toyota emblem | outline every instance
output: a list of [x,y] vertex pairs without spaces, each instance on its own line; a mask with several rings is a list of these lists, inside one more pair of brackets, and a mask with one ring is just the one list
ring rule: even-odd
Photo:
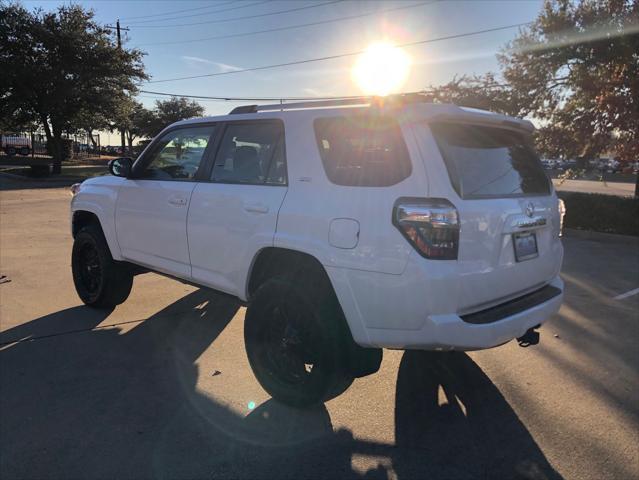
[[531,202],[529,202],[526,207],[525,212],[525,213],[528,217],[532,218],[535,212],[535,208],[533,203]]

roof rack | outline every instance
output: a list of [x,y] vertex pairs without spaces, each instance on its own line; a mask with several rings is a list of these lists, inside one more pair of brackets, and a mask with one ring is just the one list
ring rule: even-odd
[[256,113],[262,111],[281,111],[294,109],[317,108],[339,106],[370,105],[371,106],[396,105],[402,105],[412,103],[426,102],[426,97],[421,93],[407,93],[405,94],[397,94],[384,97],[367,96],[357,97],[349,97],[326,100],[314,100],[301,102],[287,103],[260,105],[246,105],[237,107],[232,110],[230,114]]
[[257,105],[246,105],[242,106],[239,106],[231,110],[230,114],[240,114],[253,113],[257,112]]

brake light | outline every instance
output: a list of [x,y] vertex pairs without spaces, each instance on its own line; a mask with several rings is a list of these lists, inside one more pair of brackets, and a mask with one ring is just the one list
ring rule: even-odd
[[446,199],[426,198],[401,198],[396,201],[393,212],[393,223],[403,235],[423,257],[438,260],[456,260],[458,255],[459,235],[460,228],[458,213],[454,205]]

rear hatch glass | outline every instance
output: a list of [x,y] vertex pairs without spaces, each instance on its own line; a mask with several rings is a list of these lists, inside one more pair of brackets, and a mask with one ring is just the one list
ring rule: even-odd
[[531,136],[507,129],[460,123],[437,122],[428,124],[436,141],[446,165],[453,186],[461,198],[469,199],[550,195],[550,182],[532,145]]
[[[458,258],[455,267],[458,273],[455,300],[458,313],[463,314],[488,308],[541,288],[556,276],[561,262],[561,245],[554,228],[559,222],[556,197],[552,193],[552,187],[531,144],[531,135],[497,125],[475,124],[468,122],[439,122],[424,123],[436,140],[452,185],[430,185],[438,196],[446,197],[455,189],[462,199],[453,201],[458,212],[460,227]],[[436,172],[436,158],[425,156],[427,171]]]

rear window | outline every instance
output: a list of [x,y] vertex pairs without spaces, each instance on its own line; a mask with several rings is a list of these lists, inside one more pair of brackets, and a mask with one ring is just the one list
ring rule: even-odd
[[446,164],[453,185],[461,198],[486,198],[537,195],[545,195],[550,193],[550,184],[532,144],[530,136],[506,129],[465,124],[443,123],[431,123],[429,125]]
[[338,185],[353,186],[381,187],[396,184],[408,177],[411,172],[411,162],[398,124],[393,118],[376,115],[359,115],[315,119],[314,126],[317,142],[324,168],[330,181]]
[[216,182],[231,183],[286,185],[286,168],[284,150],[284,138],[283,125],[277,121],[254,121],[228,124],[217,152],[211,179]]

